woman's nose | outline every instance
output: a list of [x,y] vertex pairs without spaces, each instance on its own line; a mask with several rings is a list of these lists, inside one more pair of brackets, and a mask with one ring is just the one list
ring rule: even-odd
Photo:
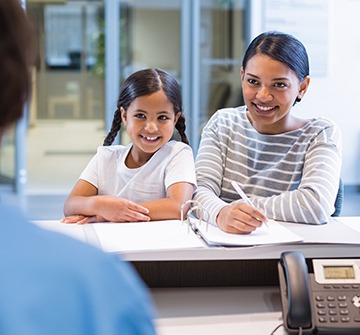
[[269,90],[264,86],[262,86],[258,91],[256,95],[257,98],[262,101],[269,101],[273,99],[273,97]]

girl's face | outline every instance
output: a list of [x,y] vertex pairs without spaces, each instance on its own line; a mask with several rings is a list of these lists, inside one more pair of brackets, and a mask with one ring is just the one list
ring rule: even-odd
[[152,94],[138,97],[130,105],[126,111],[121,107],[121,116],[133,145],[131,153],[133,159],[140,166],[144,164],[153,154],[169,141],[173,134],[175,125],[181,113],[180,112],[175,116],[173,105],[168,99],[163,90],[161,90]]
[[299,120],[290,115],[290,111],[296,99],[303,97],[308,87],[310,80],[308,76],[301,82],[293,70],[282,63],[262,54],[255,54],[248,62],[245,69],[241,68],[242,89],[245,102],[249,111],[248,118],[256,130],[261,133],[268,134],[277,134],[289,131],[299,127]]

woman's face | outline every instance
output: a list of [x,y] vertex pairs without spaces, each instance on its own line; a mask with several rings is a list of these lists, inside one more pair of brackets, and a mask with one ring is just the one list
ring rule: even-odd
[[242,88],[244,100],[249,111],[248,118],[256,130],[261,133],[268,134],[277,134],[289,131],[297,127],[295,120],[289,113],[294,103],[297,98],[301,99],[304,95],[311,79],[307,77],[301,82],[293,70],[282,63],[262,54],[255,54],[248,62],[245,69],[241,69]]

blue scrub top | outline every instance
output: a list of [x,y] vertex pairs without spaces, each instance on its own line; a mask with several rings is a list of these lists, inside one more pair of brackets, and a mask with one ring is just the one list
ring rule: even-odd
[[60,334],[89,335],[94,334],[151,335],[155,334],[152,304],[150,297],[144,285],[130,265],[116,256],[106,254],[96,248],[66,236],[39,228],[25,219],[19,212],[0,205],[0,334],[55,335]]

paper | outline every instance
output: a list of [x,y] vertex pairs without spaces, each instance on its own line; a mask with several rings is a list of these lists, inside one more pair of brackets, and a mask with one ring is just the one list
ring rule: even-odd
[[217,245],[226,246],[251,246],[255,245],[287,243],[301,242],[303,238],[287,229],[277,222],[273,220],[268,220],[268,228],[264,225],[249,234],[232,234],[222,231],[217,227],[210,224],[202,223],[199,225],[197,219],[195,222],[198,232],[207,243],[211,246]]
[[303,243],[313,243],[318,244],[322,243],[327,244],[360,244],[360,229],[356,230],[355,225],[356,220],[343,219],[340,217],[338,218],[329,218],[328,223],[324,224],[316,225],[306,224],[296,223],[298,224],[282,222],[281,223],[284,227],[288,227],[293,232],[303,237]]
[[[338,217],[337,216],[336,221],[338,221],[350,228],[355,230],[356,231],[360,233],[360,217]],[[360,239],[359,242],[360,244]]]
[[97,223],[92,225],[95,231],[102,249],[107,252],[143,251],[150,250],[157,250],[193,248],[203,248],[204,244],[201,240],[186,224],[182,224],[180,220],[168,220],[164,221],[141,222],[129,223]]

